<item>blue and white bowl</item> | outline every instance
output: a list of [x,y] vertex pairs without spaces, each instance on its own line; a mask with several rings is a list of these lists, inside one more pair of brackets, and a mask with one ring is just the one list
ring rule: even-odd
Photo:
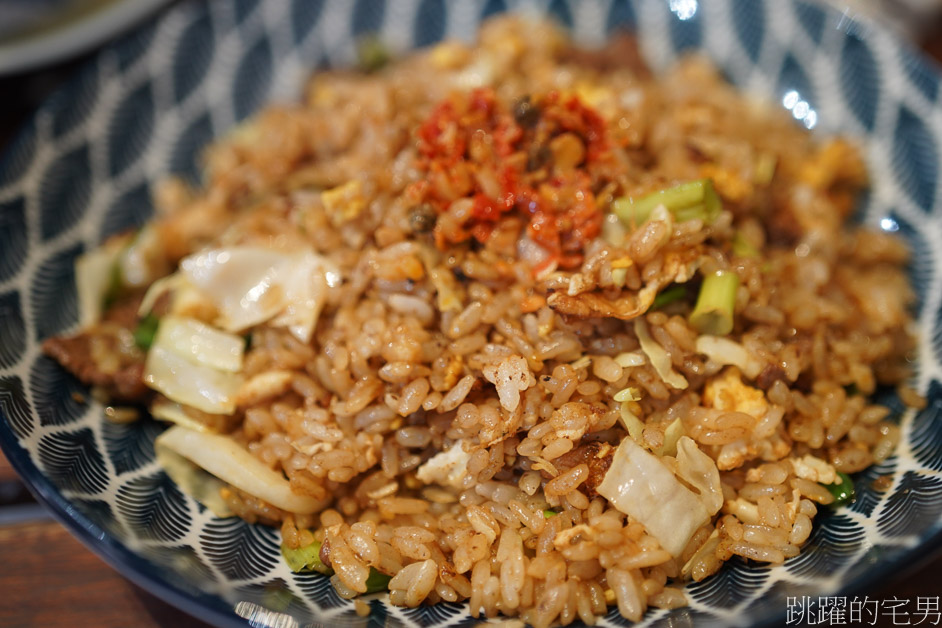
[[[899,400],[887,399],[902,423],[902,442],[894,457],[857,477],[858,500],[851,506],[821,517],[804,553],[773,569],[733,560],[716,576],[686,588],[691,606],[673,611],[653,610],[644,617],[646,626],[784,624],[788,598],[817,602],[818,596],[858,594],[942,543],[942,204],[938,180],[942,126],[938,71],[890,35],[852,16],[795,0],[612,0],[534,2],[393,0],[221,0],[179,3],[160,20],[100,53],[38,111],[0,161],[0,442],[8,458],[44,503],[85,543],[133,581],[187,611],[215,624],[375,626],[463,626],[477,623],[460,604],[400,610],[374,598],[369,619],[358,616],[321,575],[291,573],[280,558],[278,532],[235,519],[220,520],[178,490],[154,461],[153,440],[162,428],[149,420],[121,426],[103,421],[101,406],[78,404],[72,393],[88,392],[39,350],[42,338],[75,329],[77,313],[72,261],[109,235],[142,224],[151,215],[150,186],[170,172],[196,177],[200,148],[269,101],[295,99],[306,75],[315,67],[351,63],[358,35],[375,32],[396,51],[429,44],[446,37],[472,38],[481,19],[508,6],[551,13],[585,43],[600,42],[617,27],[626,26],[638,31],[644,52],[656,68],[664,68],[686,51],[698,50],[712,58],[735,84],[789,108],[798,123],[823,133],[843,132],[862,140],[874,184],[860,212],[861,220],[904,235],[913,249],[911,277],[916,289],[921,353],[912,384],[929,399],[925,411],[904,414]],[[876,492],[870,482],[887,474],[893,481],[888,491]],[[602,623],[620,627],[627,623],[613,610]]]

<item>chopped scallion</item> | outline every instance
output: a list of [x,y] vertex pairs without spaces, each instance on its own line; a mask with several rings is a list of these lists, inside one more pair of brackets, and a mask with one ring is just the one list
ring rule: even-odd
[[386,65],[390,60],[390,56],[387,48],[381,40],[375,35],[368,35],[359,40],[357,48],[359,67],[364,71],[369,73],[377,71]]
[[676,284],[660,292],[656,295],[652,305],[652,309],[659,309],[684,298],[686,294],[686,288],[682,285]]
[[749,242],[740,232],[736,232],[732,241],[732,251],[735,256],[746,258],[750,258],[759,257],[759,250]]
[[639,199],[624,197],[614,200],[613,211],[626,225],[635,226],[643,224],[658,205],[664,205],[673,215],[678,222],[682,222],[695,219],[701,219],[708,224],[713,222],[722,210],[722,205],[710,179],[700,179],[655,192]]
[[103,298],[103,309],[107,309],[116,302],[121,294],[124,284],[121,268],[119,263],[113,263],[111,267],[108,287]]
[[281,551],[290,569],[296,573],[312,571],[326,575],[333,575],[333,570],[322,562],[320,558],[320,552],[322,545],[320,542],[315,541],[310,544],[305,546],[294,549],[281,545]]
[[737,290],[739,286],[739,276],[733,272],[727,271],[719,271],[704,278],[695,307],[689,318],[690,323],[699,333],[722,336],[731,333],[733,326],[733,316]]
[[548,509],[543,511],[543,514],[545,519],[549,519],[553,517],[558,515],[559,513],[553,510]]
[[767,152],[762,152],[758,157],[756,161],[753,179],[756,184],[761,185],[768,185],[773,179],[777,163],[777,159],[775,155]]
[[153,343],[155,338],[159,323],[159,318],[152,313],[149,313],[139,321],[138,325],[134,331],[133,335],[136,345],[145,351],[149,349]]
[[842,472],[837,472],[839,482],[827,485],[822,485],[833,495],[835,499],[830,505],[833,507],[844,505],[852,501],[855,496],[855,490],[853,480],[846,474]]
[[387,590],[392,576],[382,573],[371,566],[369,576],[367,577],[366,584],[367,589],[365,593],[374,593]]

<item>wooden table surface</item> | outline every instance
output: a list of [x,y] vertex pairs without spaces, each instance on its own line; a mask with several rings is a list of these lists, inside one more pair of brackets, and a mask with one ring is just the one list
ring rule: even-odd
[[[144,628],[172,626],[176,628],[204,628],[206,624],[175,609],[125,579],[75,539],[32,499],[5,458],[0,453],[0,628],[29,627],[70,627],[123,628],[131,626]],[[42,72],[0,80],[0,147],[42,98],[80,63],[80,59]],[[877,589],[867,593],[873,600],[911,600],[910,609],[914,608],[917,598],[939,599],[942,594],[942,555],[937,555],[912,571],[895,575]],[[942,59],[942,38],[941,34],[925,42],[924,49],[937,59]],[[873,625],[890,627],[895,623],[882,614]],[[911,624],[917,624],[917,618],[911,617]],[[930,619],[921,625],[934,625]]]

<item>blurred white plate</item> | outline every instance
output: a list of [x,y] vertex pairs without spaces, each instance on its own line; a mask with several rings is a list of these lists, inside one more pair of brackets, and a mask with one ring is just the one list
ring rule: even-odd
[[[11,32],[5,27],[0,40],[0,75],[23,72],[66,59],[91,49],[136,24],[168,1],[166,0],[111,0],[85,1],[85,6],[78,2],[56,2],[49,0],[24,0],[0,4],[0,18],[7,27],[16,22],[24,24],[20,32]],[[40,12],[49,13],[38,20]]]

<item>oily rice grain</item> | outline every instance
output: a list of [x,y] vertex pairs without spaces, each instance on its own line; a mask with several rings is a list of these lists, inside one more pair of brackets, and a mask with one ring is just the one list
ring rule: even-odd
[[[176,286],[153,313],[188,318],[248,338],[230,414],[179,406],[189,426],[227,434],[300,496],[323,501],[313,512],[291,512],[229,485],[221,492],[227,504],[246,521],[278,525],[288,550],[319,542],[339,596],[356,598],[374,570],[390,577],[388,597],[397,606],[464,601],[473,617],[507,616],[539,628],[578,620],[591,624],[614,607],[629,621],[640,621],[649,607],[674,609],[686,603],[683,582],[708,578],[735,556],[776,564],[796,555],[811,536],[818,507],[835,501],[825,483],[891,457],[902,435],[896,416],[867,398],[879,386],[894,386],[907,407],[925,407],[926,400],[907,383],[915,349],[906,249],[893,235],[843,224],[867,178],[863,162],[850,140],[810,136],[778,107],[764,108],[735,92],[705,60],[690,58],[654,79],[626,39],[596,53],[579,49],[550,24],[509,16],[485,23],[476,45],[448,41],[371,73],[333,70],[312,77],[301,105],[268,108],[207,150],[204,188],[168,181],[159,192],[160,212],[129,250],[156,236],[140,288],[175,271],[181,262],[215,249],[228,255],[284,255],[286,269],[314,259],[304,277],[318,285],[279,285],[265,296],[272,313],[230,330],[224,304]],[[141,372],[147,357],[114,310],[76,341],[89,355],[70,355],[68,339],[51,339],[45,350],[64,364],[94,371],[101,393],[119,394],[117,377]],[[630,490],[633,472],[616,453],[629,451],[673,482],[648,509],[665,510],[684,494],[701,508],[673,511],[666,532],[611,489]],[[727,330],[696,319],[698,293],[718,272],[735,274]],[[658,194],[678,183],[716,192],[722,208],[715,217],[657,207]],[[609,216],[648,197],[649,215]],[[165,391],[136,401],[166,410]],[[265,282],[285,282],[289,271],[274,270]]]

